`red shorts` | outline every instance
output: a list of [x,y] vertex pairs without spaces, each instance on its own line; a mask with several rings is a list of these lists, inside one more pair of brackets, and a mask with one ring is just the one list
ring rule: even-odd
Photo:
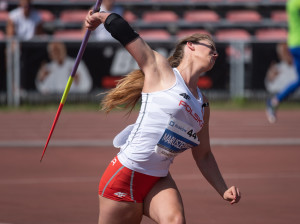
[[111,162],[105,171],[100,181],[99,188],[99,195],[116,201],[123,201],[130,202],[143,203],[144,199],[148,193],[154,185],[161,177],[156,177],[143,174],[129,169],[122,165],[116,156]]

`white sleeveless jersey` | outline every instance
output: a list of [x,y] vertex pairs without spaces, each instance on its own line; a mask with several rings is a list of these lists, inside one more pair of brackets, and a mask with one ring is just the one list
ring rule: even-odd
[[136,123],[127,127],[114,138],[114,146],[120,148],[118,158],[123,165],[128,168],[141,173],[153,176],[167,176],[169,167],[176,155],[190,148],[199,144],[196,133],[200,131],[203,126],[203,117],[204,113],[202,93],[198,90],[199,99],[195,98],[186,85],[178,70],[175,67],[173,70],[176,77],[176,82],[172,87],[166,90],[150,93],[142,93],[142,102],[140,111]]

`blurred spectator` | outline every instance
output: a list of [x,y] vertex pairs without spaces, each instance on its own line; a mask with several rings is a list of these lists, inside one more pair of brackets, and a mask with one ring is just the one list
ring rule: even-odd
[[[123,16],[123,8],[120,6],[116,6],[115,3],[116,0],[102,0],[102,5],[101,3],[100,11],[113,12],[118,14],[121,16]],[[96,28],[91,34],[91,37],[97,40],[114,40],[109,32],[105,29],[103,24],[102,24]],[[85,31],[86,31],[85,27],[84,30]]]
[[[63,93],[70,75],[73,69],[76,60],[67,56],[67,52],[66,48],[64,44],[60,42],[52,42],[48,44],[47,48],[50,60],[52,60],[48,63],[42,63],[37,75],[36,82],[36,86],[39,91],[44,94],[53,93]],[[79,65],[76,73],[74,77],[73,83],[71,87],[70,92],[77,93],[86,93],[90,91],[92,87],[92,80],[89,72],[83,60]]]
[[300,88],[300,25],[299,27],[300,19],[300,0],[288,0],[286,3],[286,9],[288,21],[288,36],[287,43],[292,56],[294,65],[297,71],[297,78],[274,96],[267,100],[266,107],[266,111],[267,117],[269,122],[272,123],[276,122],[277,118],[276,114],[279,106],[283,101],[288,99],[294,92]]
[[20,0],[19,3],[19,7],[13,10],[9,13],[9,18],[7,22],[6,30],[6,34],[9,38],[14,36],[21,40],[28,40],[32,38],[36,35],[38,35],[42,33],[42,21],[40,15],[37,10],[36,10],[32,7],[31,0]]
[[275,94],[281,91],[292,82],[296,81],[297,79],[297,74],[296,69],[293,63],[293,59],[288,47],[286,43],[279,43],[276,47],[277,54],[279,59],[279,63],[273,62],[272,62],[267,72],[265,79],[265,86],[268,92],[272,94]]
[[6,11],[8,6],[8,4],[6,0],[5,1],[3,0],[4,1],[0,0],[0,11]]

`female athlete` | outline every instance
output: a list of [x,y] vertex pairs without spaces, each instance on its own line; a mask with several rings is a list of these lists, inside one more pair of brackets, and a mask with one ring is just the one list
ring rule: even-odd
[[156,222],[162,224],[185,223],[185,218],[182,200],[177,187],[169,171],[169,166],[177,155],[191,148],[193,157],[201,173],[220,195],[223,199],[228,201],[232,204],[236,203],[241,199],[241,194],[236,186],[228,187],[223,179],[210,147],[209,134],[209,117],[210,112],[208,100],[197,87],[197,82],[200,75],[212,68],[218,55],[213,41],[210,36],[202,34],[195,34],[185,38],[176,45],[173,55],[167,59],[151,49],[147,43],[139,36],[122,17],[114,13],[98,12],[93,14],[91,10],[86,17],[85,24],[86,29],[94,30],[102,23],[115,39],[120,42],[138,63],[140,70],[133,71],[118,83],[117,87],[111,90],[105,97],[102,103],[104,111],[108,112],[119,105],[125,105],[132,109],[141,96],[142,102],[139,114],[135,124],[129,126],[116,136],[113,145],[121,149],[118,155],[112,160],[101,178],[99,186],[99,197],[100,203],[99,224],[105,224],[126,223],[131,224],[140,223],[144,214]]

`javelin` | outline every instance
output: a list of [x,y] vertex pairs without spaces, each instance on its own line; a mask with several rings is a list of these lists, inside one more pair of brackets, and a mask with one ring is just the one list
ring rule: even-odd
[[[44,148],[40,161],[41,162],[45,153],[49,142],[60,114],[65,103],[75,75],[80,62],[86,47],[89,37],[91,33],[91,30],[87,30],[83,39],[78,53],[76,58],[75,63],[70,76],[69,77],[68,81],[63,94],[53,123]],[[97,0],[97,1],[93,9],[94,12],[96,12],[100,10],[100,6],[102,2],[102,0]]]

